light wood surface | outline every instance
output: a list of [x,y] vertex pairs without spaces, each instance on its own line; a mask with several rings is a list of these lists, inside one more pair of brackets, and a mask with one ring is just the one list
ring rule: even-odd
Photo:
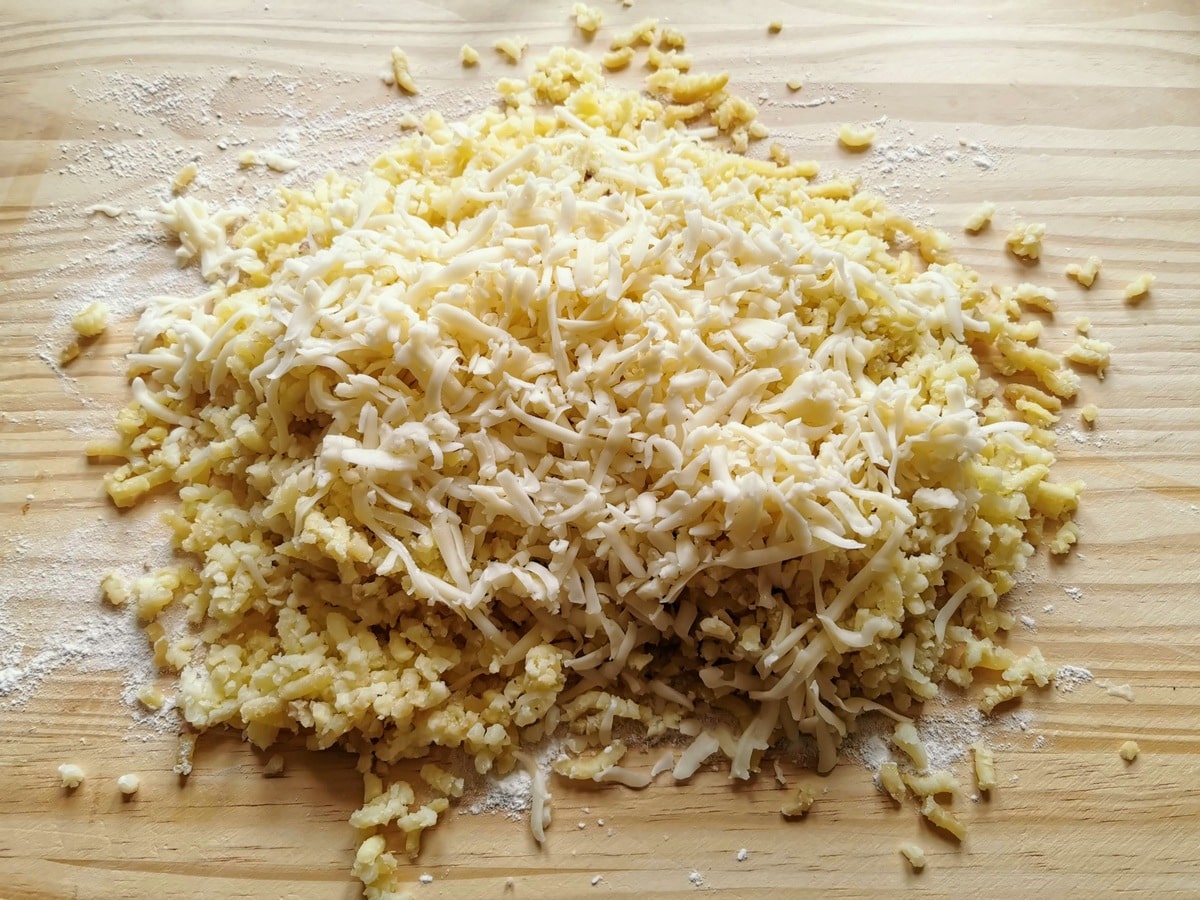
[[[1200,897],[1200,136],[1200,16],[1192,0],[825,4],[670,2],[597,0],[612,27],[657,14],[683,24],[704,67],[728,67],[743,92],[768,95],[762,117],[794,151],[851,172],[954,235],[961,257],[991,277],[1033,279],[1060,289],[1063,310],[1045,341],[1061,349],[1078,314],[1117,347],[1107,380],[1087,379],[1083,398],[1102,409],[1097,433],[1061,441],[1061,475],[1087,480],[1081,554],[1047,568],[1013,602],[1038,623],[1036,635],[1018,627],[1014,644],[1036,643],[1054,663],[1089,667],[1098,680],[1131,685],[1132,703],[1092,685],[1034,696],[1022,705],[1032,722],[997,755],[1003,787],[987,802],[958,801],[971,833],[959,848],[877,794],[861,766],[839,766],[807,821],[786,824],[777,813],[782,794],[769,778],[742,787],[710,772],[684,787],[573,789],[557,782],[551,839],[539,850],[522,822],[457,811],[427,836],[420,863],[405,870],[418,897],[758,896],[902,894]],[[83,214],[96,201],[137,204],[164,185],[162,167],[100,169],[78,160],[80,148],[175,142],[205,168],[231,164],[215,145],[223,123],[177,114],[137,115],[101,90],[114,73],[152,81],[166,71],[208,89],[253,142],[270,142],[288,121],[220,99],[231,70],[266,98],[274,75],[304,85],[295,105],[379,105],[395,98],[377,79],[392,45],[404,46],[427,93],[447,97],[510,72],[488,49],[496,37],[520,32],[538,49],[577,40],[567,25],[568,4],[410,3],[66,0],[37,4],[7,0],[0,3],[0,557],[7,566],[8,617],[33,650],[65,628],[60,618],[96,615],[98,573],[139,559],[146,549],[102,500],[98,471],[83,462],[83,435],[124,401],[118,361],[131,326],[123,320],[61,377],[37,355],[64,337],[62,311],[103,274],[105,246],[136,224]],[[288,748],[285,778],[263,779],[261,756],[227,733],[202,738],[193,775],[182,785],[172,773],[174,740],[130,725],[120,675],[62,667],[17,706],[0,697],[0,896],[8,898],[353,897],[351,813],[361,785],[347,756]],[[840,155],[833,140],[838,124],[889,116],[881,142],[980,141],[996,164],[880,168],[877,158]],[[1004,229],[1019,218],[1047,222],[1046,256],[1031,272],[1002,253]],[[1106,261],[1100,281],[1087,293],[1062,278],[1063,265],[1093,252]],[[148,246],[128,284],[151,285],[172,271],[168,249]],[[972,239],[958,225],[983,198],[999,203],[996,229]],[[1141,270],[1159,276],[1151,296],[1137,308],[1122,303],[1119,289]],[[59,787],[56,766],[69,760],[85,766],[89,780],[70,796]],[[909,838],[927,847],[930,868],[914,876],[896,851]],[[468,40],[484,52],[482,71],[462,72],[456,50]],[[144,783],[135,800],[121,800],[113,779],[137,771]],[[1136,737],[1143,755],[1129,766],[1116,753],[1123,740]],[[106,537],[95,542],[53,541],[91,526]],[[795,97],[782,84],[795,73],[809,82]],[[770,18],[786,23],[780,36],[766,36]],[[836,103],[793,105],[832,93]],[[90,252],[97,260],[60,270]]]

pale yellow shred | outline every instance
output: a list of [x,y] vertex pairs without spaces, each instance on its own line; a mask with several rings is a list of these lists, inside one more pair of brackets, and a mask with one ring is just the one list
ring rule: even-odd
[[1037,223],[1018,223],[1006,238],[1006,244],[1010,252],[1019,258],[1031,261],[1039,260],[1042,250],[1042,242],[1045,235],[1046,225]]
[[468,44],[463,44],[460,50],[460,62],[465,67],[472,67],[477,65],[480,60],[480,54],[475,48]]
[[94,301],[74,314],[71,320],[71,326],[78,335],[85,338],[95,338],[107,330],[110,318],[110,311],[108,306],[100,301]]
[[862,151],[868,149],[874,141],[877,133],[874,127],[867,125],[860,125],[844,124],[839,127],[838,134],[838,141],[845,148],[852,151]]
[[1099,411],[1095,404],[1087,404],[1080,410],[1080,416],[1083,422],[1089,426],[1094,426],[1097,420]]
[[1134,303],[1140,302],[1143,297],[1148,294],[1157,277],[1149,273],[1142,273],[1125,287],[1123,293],[1124,298],[1127,302]]
[[802,784],[796,790],[795,794],[781,806],[780,813],[787,818],[802,818],[806,816],[815,802],[815,793],[808,787]]
[[898,803],[902,802],[907,795],[907,788],[897,765],[893,760],[881,764],[879,771],[880,786]]
[[525,38],[513,37],[508,37],[497,40],[493,45],[494,50],[501,55],[511,64],[519,63],[528,47],[528,42]]
[[183,193],[195,180],[198,174],[198,168],[195,163],[188,163],[178,171],[172,180],[171,185],[172,193],[177,195]]
[[978,206],[968,217],[965,221],[963,227],[965,231],[972,233],[980,232],[989,226],[997,208],[995,203],[985,201]]
[[1070,552],[1070,548],[1078,542],[1080,531],[1075,521],[1068,521],[1059,527],[1047,544],[1047,549],[1051,554],[1061,556]]
[[407,55],[398,47],[393,47],[390,54],[392,83],[409,95],[414,95],[418,93],[418,89],[410,71],[410,65]]
[[1100,257],[1093,255],[1088,257],[1084,263],[1070,263],[1065,268],[1065,274],[1087,288],[1092,286],[1102,266],[1102,261]]
[[1136,741],[1131,740],[1127,740],[1119,747],[1119,754],[1123,760],[1130,763],[1134,761],[1140,753],[1140,748]]
[[1113,345],[1107,342],[1081,335],[1076,340],[1064,353],[1065,358],[1080,365],[1094,369],[1098,377],[1103,379],[1110,364]]
[[927,796],[924,800],[920,809],[922,815],[932,824],[961,841],[966,838],[966,828],[962,823],[952,812],[941,805],[931,796]]
[[590,38],[602,25],[604,18],[603,13],[599,8],[590,6],[584,3],[576,3],[571,10],[576,26],[582,34]]
[[899,851],[909,863],[911,867],[914,871],[919,871],[925,868],[927,862],[925,851],[918,845],[911,843],[905,843],[900,846]]
[[975,776],[978,788],[982,791],[994,791],[997,785],[994,753],[990,748],[981,743],[977,743],[972,746]]

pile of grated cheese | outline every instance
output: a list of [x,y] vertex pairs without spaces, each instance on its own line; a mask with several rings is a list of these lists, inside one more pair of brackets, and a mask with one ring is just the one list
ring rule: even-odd
[[[979,701],[986,711],[1050,677],[1040,654],[1020,657],[994,642],[1014,621],[998,604],[1044,534],[1068,527],[1082,484],[1050,481],[1056,416],[1079,379],[1037,343],[1039,322],[1022,322],[1019,299],[946,257],[946,236],[918,228],[846,180],[815,182],[816,166],[752,160],[708,144],[652,97],[607,86],[596,61],[575,51],[555,50],[526,82],[504,81],[502,107],[450,124],[434,113],[358,179],[330,175],[307,190],[281,189],[272,209],[215,211],[191,196],[172,199],[160,217],[210,284],[200,296],[161,298],[143,313],[129,365],[134,402],[117,417],[118,438],[88,448],[126,461],[106,478],[112,501],[125,508],[164,484],[179,494],[170,519],[177,545],[197,561],[107,588],[137,606],[163,664],[180,670],[180,709],[196,730],[230,724],[264,747],[282,732],[304,731],[313,747],[345,746],[362,754],[368,796],[351,823],[365,831],[354,869],[373,897],[389,897],[397,861],[381,829],[399,826],[411,855],[463,780],[427,764],[419,787],[389,777],[390,763],[460,747],[481,773],[511,771],[526,745],[562,728],[578,755],[555,766],[560,775],[645,785],[651,776],[620,767],[624,732],[692,737],[673,775],[683,780],[719,751],[736,779],[750,777],[771,745],[811,735],[826,771],[859,713],[878,709],[902,723],[947,680],[969,686],[978,670],[995,672]],[[188,609],[194,635],[174,640],[155,619],[172,602]],[[533,828],[542,837],[550,813],[539,771]],[[724,103],[725,79],[710,78],[709,109]]]

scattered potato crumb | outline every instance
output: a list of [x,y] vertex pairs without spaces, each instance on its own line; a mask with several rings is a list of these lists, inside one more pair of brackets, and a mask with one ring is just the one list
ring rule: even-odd
[[71,322],[72,327],[76,333],[84,337],[96,337],[108,328],[110,313],[108,306],[101,302],[96,301],[89,304],[73,315]]
[[1074,263],[1068,264],[1065,268],[1065,274],[1087,288],[1092,286],[1102,266],[1102,261],[1098,256],[1092,255],[1082,264]]
[[804,84],[803,80],[799,78],[791,78],[786,81],[786,86],[789,91],[794,93],[799,91],[803,88]]
[[963,226],[966,231],[972,233],[978,233],[989,226],[997,208],[994,202],[982,202],[966,219]]
[[418,94],[418,89],[411,75],[408,57],[399,47],[393,47],[391,51],[391,82],[408,94],[413,95]]
[[284,155],[269,151],[263,151],[259,156],[259,161],[269,169],[276,172],[285,173],[292,171],[299,166],[299,162]]
[[460,62],[465,67],[471,67],[478,64],[480,57],[478,51],[468,44],[463,44],[460,50]]
[[901,779],[917,797],[925,797],[943,794],[956,794],[959,789],[958,783],[950,772],[943,770],[936,770],[924,775],[904,774]]
[[153,685],[145,685],[137,691],[137,699],[146,709],[153,710],[159,710],[166,704],[166,698],[158,688]]
[[1083,422],[1090,426],[1094,426],[1097,420],[1098,414],[1098,409],[1096,405],[1092,404],[1086,404],[1081,410],[1080,415]]
[[1153,284],[1156,280],[1156,276],[1148,273],[1142,273],[1125,287],[1123,294],[1125,300],[1132,303],[1137,302],[1149,292]]
[[496,51],[506,58],[509,63],[514,64],[518,63],[522,58],[528,46],[528,41],[523,38],[510,37],[501,39],[495,42],[493,46]]
[[251,150],[245,150],[240,153],[238,159],[239,168],[250,168],[260,163],[257,153]]
[[686,47],[686,37],[678,28],[668,26],[663,28],[659,36],[659,46],[663,49],[670,49],[681,50]]
[[899,851],[907,860],[914,871],[920,871],[926,866],[926,855],[924,851],[920,846],[911,843],[907,843],[900,846]]
[[982,791],[993,791],[997,786],[994,754],[990,748],[980,743],[975,743],[972,748],[974,759],[974,768],[977,786]]
[[783,22],[777,19],[769,22],[767,29],[769,34],[777,34],[781,32],[783,28]]
[[1127,762],[1133,762],[1138,756],[1140,752],[1140,748],[1136,741],[1131,740],[1127,740],[1119,747],[1119,755]]
[[782,145],[776,142],[771,144],[769,148],[769,158],[774,162],[781,167],[789,165],[791,160],[789,156]]
[[610,71],[616,71],[627,67],[632,61],[634,54],[633,48],[626,45],[625,47],[605,53],[601,58],[601,65],[606,69]]
[[73,790],[79,787],[85,779],[85,774],[82,768],[76,764],[66,763],[58,766],[58,772],[61,779],[62,787],[68,790]]
[[1006,239],[1006,244],[1011,253],[1019,258],[1034,261],[1039,260],[1042,249],[1042,243],[1046,228],[1044,224],[1036,223],[1018,223]]
[[86,215],[93,215],[98,213],[110,218],[117,218],[123,214],[125,210],[121,207],[113,204],[100,203],[87,207],[84,211]]
[[1057,531],[1047,546],[1049,552],[1053,555],[1061,556],[1067,554],[1072,546],[1077,543],[1080,533],[1077,525],[1072,521],[1066,521]]
[[1032,308],[1047,312],[1055,312],[1057,308],[1057,294],[1053,289],[1042,287],[1026,282],[1022,282],[1013,287],[1007,296],[1028,308]]
[[117,779],[117,786],[119,791],[126,796],[131,796],[137,793],[140,787],[140,779],[138,775],[134,774],[124,774]]
[[67,344],[59,353],[59,364],[64,365],[71,362],[79,356],[82,348],[78,340],[76,339]]
[[958,818],[949,810],[942,806],[931,795],[926,797],[921,807],[921,813],[930,823],[952,835],[960,841],[966,837],[966,829]]
[[592,37],[603,23],[603,14],[600,9],[581,3],[576,3],[572,11],[577,28],[586,36]]
[[179,170],[173,178],[171,184],[171,189],[173,194],[178,195],[184,192],[194,181],[198,174],[198,169],[195,163],[189,163]]
[[815,801],[815,795],[807,786],[801,785],[797,790],[793,798],[783,804],[780,811],[785,818],[798,818],[806,816]]
[[854,151],[861,151],[869,148],[876,136],[876,129],[871,126],[856,126],[849,124],[842,124],[838,132],[838,141],[845,148]]
[[915,727],[912,722],[901,722],[896,725],[891,739],[893,744],[907,755],[919,770],[927,769],[929,762],[928,754]]
[[263,772],[264,777],[271,778],[281,777],[284,773],[285,767],[285,761],[283,756],[279,754],[274,754],[264,763]]
[[1063,354],[1065,358],[1080,365],[1086,366],[1094,369],[1098,377],[1103,379],[1111,361],[1112,344],[1092,338],[1080,335],[1076,340]]
[[1090,332],[1092,321],[1087,317],[1078,317],[1075,322],[1075,329],[1077,333],[1086,335]]
[[880,785],[897,803],[901,803],[907,795],[907,789],[900,774],[898,766],[894,761],[888,761],[880,765],[879,774]]
[[610,50],[617,50],[627,47],[634,47],[640,45],[651,46],[654,42],[658,23],[657,19],[647,18],[633,26],[630,30],[618,34],[610,44]]

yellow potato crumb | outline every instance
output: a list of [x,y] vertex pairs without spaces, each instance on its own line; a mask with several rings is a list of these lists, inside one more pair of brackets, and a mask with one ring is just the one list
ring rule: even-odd
[[1092,404],[1086,404],[1081,410],[1080,415],[1083,422],[1088,425],[1094,425],[1097,420],[1098,414],[1098,409],[1096,405]]
[[838,130],[838,141],[845,148],[852,151],[862,151],[870,147],[876,136],[876,129],[870,125],[858,126],[843,123]]
[[245,150],[240,153],[238,157],[238,163],[240,168],[250,168],[260,163],[257,153],[251,150]]
[[418,93],[418,89],[411,75],[408,57],[399,47],[393,47],[390,54],[391,62],[391,74],[393,83],[407,94],[414,95]]
[[893,744],[907,755],[919,770],[924,770],[928,767],[929,759],[927,751],[914,724],[910,722],[901,722],[896,725],[891,739]]
[[783,22],[777,19],[769,22],[767,28],[769,34],[777,34],[781,32],[783,28]]
[[137,699],[146,709],[153,710],[159,710],[166,704],[166,698],[162,692],[152,685],[146,685],[139,689],[137,693]]
[[1044,224],[1036,223],[1018,223],[1006,238],[1006,245],[1011,253],[1021,259],[1035,261],[1040,258],[1046,228]]
[[921,871],[926,865],[926,855],[924,851],[920,846],[911,843],[907,843],[900,846],[899,851],[906,859],[914,871]]
[[183,193],[194,181],[198,174],[198,169],[195,163],[189,163],[179,170],[173,178],[171,184],[172,193],[177,195]]
[[1142,273],[1125,287],[1123,293],[1124,298],[1127,302],[1134,303],[1139,302],[1150,290],[1157,277],[1148,273]]
[[1124,761],[1128,762],[1133,762],[1138,756],[1140,752],[1140,748],[1136,741],[1128,740],[1123,743],[1119,749],[1119,754]]
[[968,216],[963,225],[964,230],[971,233],[978,233],[989,226],[997,208],[994,202],[983,202]]
[[528,42],[525,38],[510,37],[508,38],[503,38],[495,42],[493,46],[494,50],[500,54],[511,64],[516,64],[521,60],[528,46]]
[[678,29],[674,27],[669,26],[662,28],[659,38],[659,45],[662,49],[667,50],[671,49],[678,50],[684,49],[686,45],[686,36]]
[[897,764],[891,760],[881,765],[879,771],[880,786],[898,803],[902,802],[908,793]]
[[106,601],[116,608],[125,604],[129,598],[128,586],[123,578],[116,572],[110,572],[104,576],[101,585],[101,590]]
[[610,44],[610,50],[619,50],[625,47],[635,47],[640,45],[649,46],[654,43],[657,32],[658,20],[653,18],[647,18],[633,26],[630,30],[618,34]]
[[1091,328],[1091,320],[1087,317],[1078,317],[1075,322],[1075,329],[1077,333],[1085,335],[1089,333]]
[[79,787],[85,779],[85,774],[83,769],[79,765],[67,763],[59,766],[58,771],[61,781],[62,787],[68,790],[73,790]]
[[120,793],[128,797],[137,793],[140,787],[140,778],[135,774],[124,774],[117,779],[117,786]]
[[[662,50],[653,45],[647,48],[647,66],[654,70],[665,68],[685,72],[689,71],[692,65],[691,57],[676,50]],[[631,46],[623,49],[632,52]]]
[[1058,529],[1047,545],[1048,550],[1051,554],[1061,556],[1067,554],[1072,546],[1077,543],[1080,534],[1078,526],[1072,521],[1067,521]]
[[1057,310],[1057,294],[1053,289],[1041,287],[1023,281],[1010,290],[1007,296],[1024,307],[1037,309],[1046,312],[1053,312]]
[[901,777],[904,783],[917,797],[924,797],[942,794],[954,794],[958,792],[959,786],[951,773],[944,770],[936,770],[924,775],[906,773]]
[[480,58],[480,54],[475,48],[468,44],[463,44],[460,50],[460,61],[462,66],[467,67],[472,67],[478,65]]
[[920,809],[921,814],[932,824],[950,834],[960,841],[964,839],[966,835],[965,825],[949,810],[942,806],[931,796],[927,796]]
[[806,816],[815,801],[815,796],[811,789],[803,785],[798,787],[793,797],[781,806],[781,814],[787,818],[801,818]]
[[616,71],[627,67],[632,62],[634,55],[633,47],[626,46],[606,53],[601,58],[601,65],[606,69],[610,71]]
[[990,748],[980,743],[975,743],[972,747],[974,762],[974,771],[978,788],[982,791],[993,791],[997,785],[994,754]]
[[279,754],[273,754],[265,763],[263,769],[263,776],[267,778],[276,778],[283,776],[285,769],[285,761],[283,756]]
[[1065,358],[1077,364],[1089,367],[1095,370],[1098,377],[1103,379],[1110,363],[1112,344],[1085,336],[1079,335],[1076,340],[1064,353]]
[[576,26],[580,32],[589,38],[593,36],[603,23],[603,14],[600,9],[581,3],[576,3],[573,7],[572,12]]
[[782,145],[778,143],[772,143],[769,148],[769,158],[779,166],[782,167],[789,165],[791,160]]
[[78,358],[82,350],[80,342],[77,338],[65,345],[59,353],[59,364],[65,365]]
[[803,88],[804,84],[803,80],[799,78],[790,78],[785,82],[787,89],[791,92],[798,92]]
[[1065,274],[1087,288],[1092,286],[1102,266],[1102,261],[1098,256],[1092,255],[1082,264],[1074,263],[1068,264],[1065,268]]
[[109,324],[110,312],[107,305],[98,301],[94,301],[75,313],[71,320],[71,326],[76,333],[83,337],[91,338],[102,334],[107,328]]

